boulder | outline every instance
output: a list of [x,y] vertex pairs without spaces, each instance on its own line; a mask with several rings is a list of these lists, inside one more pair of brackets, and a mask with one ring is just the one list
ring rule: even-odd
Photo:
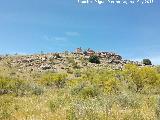
[[45,64],[47,65],[42,65],[39,67],[43,70],[51,69],[53,67],[51,65]]

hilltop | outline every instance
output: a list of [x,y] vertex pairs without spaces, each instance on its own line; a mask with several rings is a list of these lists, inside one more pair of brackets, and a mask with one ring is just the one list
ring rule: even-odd
[[89,120],[148,120],[155,119],[159,120],[160,116],[160,67],[153,67],[147,66],[139,62],[127,60],[124,60],[121,55],[111,52],[97,52],[91,49],[83,50],[81,48],[77,48],[74,52],[53,53],[25,55],[9,55],[0,57],[0,119],[5,120],[20,120],[24,119],[31,120],[82,120],[82,119]]
[[[107,68],[119,70],[123,69],[123,66],[126,64],[130,63],[135,64],[139,66],[143,66],[143,64],[141,62],[126,60],[123,59],[122,56],[112,52],[95,52],[94,50],[90,49],[86,50],[82,50],[82,48],[77,48],[74,52],[70,52],[66,51],[62,53],[52,53],[27,55],[13,55],[1,56],[0,59],[0,63],[1,67],[5,67],[12,68],[16,69],[17,72],[42,72],[46,71],[63,72],[68,72],[73,70],[71,69],[76,69],[95,68]],[[99,60],[100,60],[100,64],[92,63],[91,64],[88,60],[90,56],[92,56],[94,55],[98,56]]]

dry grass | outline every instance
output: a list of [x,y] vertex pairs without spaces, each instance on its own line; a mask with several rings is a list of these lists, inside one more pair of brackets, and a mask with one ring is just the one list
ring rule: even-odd
[[[105,73],[102,69],[103,72],[95,72],[95,71],[84,74],[82,71],[81,76],[83,77],[76,78],[72,78],[66,79],[63,87],[59,87],[43,85],[39,84],[38,79],[41,75],[35,79],[32,76],[32,79],[28,80],[24,83],[29,84],[29,88],[27,88],[27,93],[20,95],[18,94],[16,95],[12,93],[0,95],[0,119],[3,120],[159,120],[160,116],[160,97],[159,93],[155,94],[147,91],[143,93],[130,90],[124,82],[118,82],[115,88],[115,84],[109,84],[113,79],[115,83],[117,81],[113,78],[116,74],[110,75],[110,72]],[[116,89],[118,92],[113,91],[107,92],[103,88]],[[10,71],[6,71],[6,73],[3,73],[3,76],[8,76]],[[107,83],[102,85],[101,83],[106,82],[107,79],[111,79]],[[22,76],[18,78],[23,78]]]

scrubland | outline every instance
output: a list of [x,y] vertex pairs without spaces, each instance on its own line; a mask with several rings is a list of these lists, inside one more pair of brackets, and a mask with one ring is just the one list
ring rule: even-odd
[[[123,70],[99,69],[88,68],[81,70],[75,68],[73,72],[69,73],[58,73],[54,72],[36,73],[29,75],[27,72],[24,76],[16,75],[15,69],[8,69],[0,68],[0,119],[3,120],[160,120],[160,67],[146,67],[148,66],[141,67],[131,64],[127,64]],[[27,77],[23,77],[26,75]]]

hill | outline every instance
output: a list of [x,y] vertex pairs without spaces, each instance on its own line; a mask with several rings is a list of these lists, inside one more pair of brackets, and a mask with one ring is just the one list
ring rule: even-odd
[[159,120],[160,116],[160,67],[153,66],[146,66],[141,63],[123,59],[120,55],[110,52],[96,52],[90,49],[84,51],[79,47],[75,52],[69,53],[70,52],[58,53],[37,54],[29,55],[13,55],[1,56],[0,61],[0,119],[5,120],[24,120],[22,119],[31,120],[105,120]]

